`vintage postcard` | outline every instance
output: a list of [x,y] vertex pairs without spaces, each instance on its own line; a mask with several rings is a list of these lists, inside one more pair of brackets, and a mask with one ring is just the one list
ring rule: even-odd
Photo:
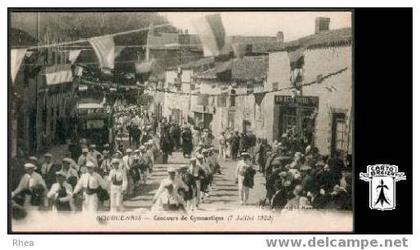
[[[71,9],[17,9],[9,11],[9,165],[9,225],[11,232],[327,232],[351,232],[353,228],[353,59],[353,39],[352,12],[343,10],[327,11],[235,11],[223,10],[215,12],[181,11],[154,12],[98,10],[86,11]],[[373,204],[378,209],[390,209],[386,194],[379,194],[382,203]]]

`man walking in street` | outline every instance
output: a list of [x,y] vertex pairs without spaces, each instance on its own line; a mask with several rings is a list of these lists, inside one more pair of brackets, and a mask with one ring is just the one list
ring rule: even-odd
[[67,175],[68,174],[62,171],[60,171],[56,173],[56,178],[57,178],[56,182],[52,185],[47,195],[48,199],[49,199],[53,202],[53,206],[52,210],[55,212],[66,211],[74,211],[75,209],[73,202],[72,195],[72,191],[73,189],[71,185],[66,181]]
[[226,142],[225,133],[222,131],[220,136],[219,137],[218,144],[219,142],[219,157],[217,158],[221,159],[220,158],[224,160],[226,160],[226,145],[227,147]]
[[238,153],[240,145],[240,139],[238,131],[235,131],[235,132],[231,139],[231,156],[232,160],[236,160],[237,158]]
[[40,206],[45,205],[45,195],[47,188],[45,182],[40,174],[35,172],[36,166],[31,163],[26,163],[24,166],[25,170],[25,174],[21,178],[19,183],[16,189],[12,193],[12,199],[17,195],[21,195],[24,201],[23,204],[24,208],[36,207]]
[[249,189],[253,187],[254,183],[253,179],[255,174],[255,170],[252,167],[249,153],[245,152],[244,152],[242,153],[241,154],[241,159],[238,163],[236,171],[236,179],[238,186],[239,196],[241,205],[245,205],[247,203],[249,196]]
[[96,165],[90,161],[86,162],[87,172],[81,176],[73,192],[73,196],[83,190],[83,199],[84,197],[82,211],[91,213],[93,212],[97,212],[99,204],[99,200],[98,193],[100,188],[106,189],[106,184],[102,177],[97,173],[95,171]]
[[110,184],[110,204],[111,212],[113,212],[122,211],[123,207],[123,195],[127,190],[127,186],[128,184],[126,171],[119,166],[120,164],[120,160],[116,158],[115,158],[111,160],[112,164],[112,168],[110,172],[109,171],[108,181]]

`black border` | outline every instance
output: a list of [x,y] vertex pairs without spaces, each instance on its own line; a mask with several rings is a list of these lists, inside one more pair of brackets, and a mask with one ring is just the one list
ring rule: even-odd
[[[62,7],[58,8],[8,8],[8,61],[10,61],[10,12],[66,12],[70,11],[89,12],[174,12],[182,11],[191,12],[230,11],[234,12],[243,11],[329,11],[352,11],[353,51],[353,141],[353,232],[279,232],[275,231],[263,232],[221,232],[215,231],[197,232],[163,232],[159,233],[153,232],[126,232],[122,231],[116,232],[68,232],[64,231],[56,232],[13,232],[11,228],[10,206],[8,202],[8,221],[7,230],[8,234],[137,234],[234,234],[238,235],[249,234],[335,234],[374,233],[378,234],[389,233],[397,233],[412,234],[413,230],[412,219],[413,207],[411,198],[406,204],[397,204],[400,208],[395,210],[398,216],[404,215],[408,218],[404,219],[408,224],[404,227],[400,224],[393,224],[401,226],[396,230],[389,221],[385,226],[383,225],[387,218],[369,210],[366,199],[367,189],[367,183],[362,183],[358,177],[358,173],[366,171],[366,165],[377,163],[359,156],[365,156],[362,152],[372,152],[370,147],[376,143],[358,135],[366,136],[366,133],[359,132],[367,129],[369,117],[362,114],[367,105],[382,108],[373,102],[371,96],[363,95],[363,91],[372,84],[371,79],[367,76],[372,73],[372,68],[363,58],[371,57],[368,51],[381,43],[384,49],[388,43],[381,41],[373,29],[363,29],[365,25],[369,26],[370,19],[366,19],[371,13],[376,11],[381,22],[389,22],[387,15],[392,15],[395,9],[347,8],[272,8],[268,7],[258,8],[203,8],[199,7],[177,8],[95,8],[91,7],[85,8],[72,8]],[[407,60],[402,60],[392,64],[393,66],[402,62],[408,64],[402,64],[408,77],[402,83],[409,82],[411,88],[408,94],[409,98],[405,95],[396,100],[407,100],[390,108],[406,110],[410,114],[405,121],[410,125],[403,130],[409,138],[408,147],[404,156],[409,159],[408,164],[404,167],[400,167],[400,171],[406,171],[407,181],[398,183],[397,191],[400,203],[403,196],[401,189],[412,198],[412,95],[412,57],[412,8],[400,8],[396,10],[402,16],[409,14],[409,20],[403,18],[399,20],[402,25],[411,25],[407,33],[399,34],[405,36],[405,46],[398,48],[402,54],[408,55],[411,59]],[[399,165],[402,153],[389,163]],[[387,92],[382,98],[392,99],[392,92]],[[8,166],[7,170],[8,178],[8,190],[10,190],[10,170]],[[373,71],[377,73],[381,72],[381,67],[375,67]],[[10,81],[8,76],[8,97],[10,97]],[[377,44],[368,43],[367,49],[365,45],[372,38]],[[398,25],[398,18],[393,17],[394,24]],[[359,196],[365,195],[360,199],[356,199],[356,189]],[[381,157],[372,159],[389,159],[382,154]],[[382,60],[377,63],[382,66],[386,62]],[[388,82],[386,77],[381,77],[382,81]],[[367,141],[369,145],[364,147],[362,143]],[[8,111],[8,132],[10,123]],[[10,139],[8,133],[8,146],[10,146]],[[8,75],[11,69],[8,62]],[[10,106],[10,98],[8,98],[8,109]],[[10,155],[8,151],[8,162],[10,162]],[[7,196],[10,201],[10,191]],[[386,127],[387,131],[393,128]],[[371,128],[370,133],[375,132]],[[404,212],[401,208],[404,205]],[[400,75],[396,76],[401,79]]]

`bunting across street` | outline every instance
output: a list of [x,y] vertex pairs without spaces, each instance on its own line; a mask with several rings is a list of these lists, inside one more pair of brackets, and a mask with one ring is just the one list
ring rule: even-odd
[[25,54],[27,51],[27,49],[12,49],[11,52],[10,57],[11,75],[12,79],[12,83],[14,83],[16,76],[20,68],[20,66],[25,56]]

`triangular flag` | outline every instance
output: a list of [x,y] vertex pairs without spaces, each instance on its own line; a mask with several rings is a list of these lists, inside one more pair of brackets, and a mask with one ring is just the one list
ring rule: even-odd
[[262,102],[265,96],[266,92],[257,92],[259,93],[254,93],[255,103],[257,103],[257,105],[261,105]]
[[69,61],[72,63],[70,64],[74,64],[76,61],[82,50],[70,50],[69,53]]
[[101,68],[105,68],[112,69],[114,68],[115,58],[116,57],[115,50],[115,45],[114,40],[112,36],[104,36],[100,37],[96,37],[89,39],[89,41],[93,48],[98,58]]
[[221,54],[221,51],[225,44],[225,31],[220,14],[216,14],[214,15],[208,15],[204,17],[194,20],[193,24],[200,38],[202,45],[203,43],[204,56],[217,56]]
[[11,69],[12,83],[14,83],[16,76],[19,70],[19,69],[24,57],[27,50],[28,49],[13,49],[12,48],[10,57],[11,61]]

